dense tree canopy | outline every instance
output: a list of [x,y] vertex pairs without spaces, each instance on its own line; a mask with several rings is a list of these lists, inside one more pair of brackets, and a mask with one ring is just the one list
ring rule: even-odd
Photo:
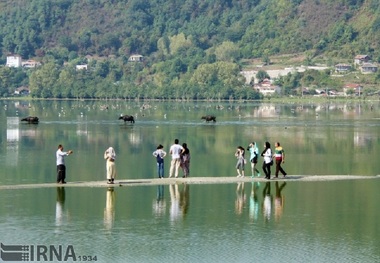
[[[2,97],[9,93],[13,86],[25,84],[30,86],[34,97],[122,97],[145,96],[161,98],[246,98],[256,96],[250,87],[246,86],[239,73],[241,59],[262,58],[265,63],[270,64],[271,55],[309,51],[310,59],[317,55],[348,57],[364,53],[380,61],[379,42],[380,9],[377,0],[294,0],[290,1],[262,0],[241,0],[237,1],[203,0],[166,1],[152,0],[88,0],[84,1],[66,0],[5,0],[0,2],[0,40],[1,62],[5,62],[6,54],[19,54],[25,59],[32,58],[42,62],[43,66],[29,72],[17,73],[13,70],[0,69],[0,90]],[[143,63],[132,63],[128,61],[128,56],[139,53],[145,57]],[[78,71],[74,68],[79,64],[89,64],[88,71]]]

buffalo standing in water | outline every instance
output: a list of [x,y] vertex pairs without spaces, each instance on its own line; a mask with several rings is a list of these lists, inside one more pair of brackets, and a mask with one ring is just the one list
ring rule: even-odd
[[206,120],[206,122],[210,122],[211,121],[216,122],[216,117],[212,115],[206,115],[208,116],[203,116],[200,118]]
[[127,122],[127,121],[131,123],[135,123],[134,117],[131,115],[122,115],[124,116],[120,116],[119,119],[120,121],[121,119],[125,121],[123,122]]
[[29,117],[26,117],[20,120],[23,121],[28,122],[30,124],[38,124],[39,120],[39,118],[37,117],[27,116]]

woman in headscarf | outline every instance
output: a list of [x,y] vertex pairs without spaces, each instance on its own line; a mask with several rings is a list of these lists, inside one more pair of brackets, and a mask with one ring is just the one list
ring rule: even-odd
[[249,144],[248,149],[250,153],[250,159],[252,174],[252,178],[253,178],[255,173],[258,175],[256,176],[260,176],[260,172],[259,171],[256,167],[257,161],[258,163],[259,150],[257,146],[256,142],[253,142]]
[[104,159],[108,160],[106,161],[107,181],[108,184],[113,184],[116,176],[116,172],[115,161],[116,155],[115,151],[113,147],[109,147],[105,152],[104,155]]

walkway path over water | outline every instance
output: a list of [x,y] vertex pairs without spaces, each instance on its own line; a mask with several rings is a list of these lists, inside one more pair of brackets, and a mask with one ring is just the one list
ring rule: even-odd
[[263,177],[256,177],[252,179],[249,175],[243,178],[231,177],[199,177],[177,178],[167,178],[161,179],[157,178],[151,179],[124,179],[116,180],[114,184],[107,184],[106,181],[85,181],[69,182],[65,184],[50,183],[30,184],[4,185],[0,185],[0,190],[11,189],[43,188],[64,186],[65,187],[113,187],[136,186],[158,185],[181,184],[223,184],[243,182],[263,182],[280,180],[278,181],[300,181],[302,182],[319,181],[354,180],[375,179],[380,179],[380,175],[372,176],[348,175],[297,175],[292,176],[287,176],[286,178],[280,177],[276,179],[267,180]]

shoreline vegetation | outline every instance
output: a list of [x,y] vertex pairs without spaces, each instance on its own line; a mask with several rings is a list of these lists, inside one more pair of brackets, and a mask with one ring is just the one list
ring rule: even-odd
[[380,96],[350,96],[346,97],[338,96],[310,96],[304,95],[306,96],[269,97],[265,97],[262,99],[190,99],[186,98],[168,99],[146,98],[34,98],[30,96],[10,97],[6,97],[0,98],[0,101],[10,101],[14,100],[27,101],[129,101],[138,102],[142,101],[165,102],[181,102],[185,101],[192,102],[212,102],[210,103],[224,102],[279,102],[283,103],[299,101],[302,102],[306,101],[311,102],[337,101],[341,102],[362,101],[360,102],[380,101]]

